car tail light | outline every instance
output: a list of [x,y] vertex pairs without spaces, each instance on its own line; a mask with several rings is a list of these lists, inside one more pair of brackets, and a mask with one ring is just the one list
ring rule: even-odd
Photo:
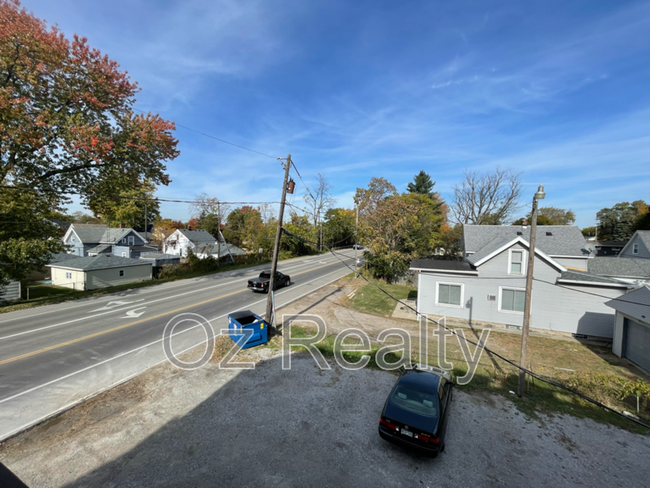
[[439,437],[433,437],[429,435],[425,434],[419,434],[415,437],[421,440],[426,442],[430,442],[435,444],[439,443]]
[[380,424],[395,430],[398,431],[399,429],[397,426],[387,420],[383,418],[380,418]]

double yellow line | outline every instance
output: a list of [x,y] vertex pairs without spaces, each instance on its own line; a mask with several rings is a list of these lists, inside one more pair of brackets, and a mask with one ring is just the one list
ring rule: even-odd
[[[142,323],[198,306],[214,301],[219,300],[245,291],[249,288],[245,288],[240,290],[189,305],[177,309],[139,320],[113,328],[84,336],[65,342],[50,346],[34,351],[0,361],[0,365],[6,364],[46,352],[69,345],[81,342],[85,340],[97,337],[130,327]],[[335,263],[331,263],[319,267],[297,273],[292,276],[295,276],[320,269]]]

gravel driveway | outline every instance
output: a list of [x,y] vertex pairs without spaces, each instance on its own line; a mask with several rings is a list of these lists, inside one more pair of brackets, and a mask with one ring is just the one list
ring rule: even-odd
[[588,487],[643,486],[650,474],[650,438],[586,420],[569,417],[544,418],[542,422],[527,419],[506,399],[488,394],[466,393],[457,388],[450,412],[446,450],[436,459],[421,457],[384,442],[377,434],[377,420],[386,396],[397,377],[387,372],[369,369],[353,372],[334,367],[328,371],[320,371],[310,356],[294,355],[292,371],[282,371],[279,356],[261,360],[255,370],[237,372],[221,371],[212,364],[193,372],[175,370],[171,365],[163,365],[1,445],[0,459],[32,487],[69,486],[145,487],[260,486],[473,486],[583,486]]

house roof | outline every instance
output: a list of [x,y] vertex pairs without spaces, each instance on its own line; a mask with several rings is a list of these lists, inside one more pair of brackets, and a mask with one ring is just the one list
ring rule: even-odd
[[590,284],[614,287],[628,287],[632,286],[615,279],[597,275],[586,272],[574,270],[569,270],[562,272],[558,282],[574,282],[577,284]]
[[134,230],[130,228],[108,228],[102,236],[99,242],[103,244],[112,244],[116,243],[121,239],[127,234]]
[[108,228],[108,226],[104,224],[78,224],[74,223],[69,227],[68,232],[73,231],[83,243],[93,244],[94,243],[99,244],[104,233]]
[[45,266],[53,267],[86,271],[104,269],[146,265],[151,263],[137,259],[100,254],[100,255],[89,257],[80,257],[74,260],[69,260],[58,263],[52,263]]
[[627,293],[604,304],[608,306],[646,324],[650,324],[650,289],[647,285]]
[[161,260],[165,259],[170,260],[176,260],[180,261],[180,256],[178,255],[161,253],[159,252],[147,252],[141,254],[139,259],[143,259],[148,260],[148,259],[155,260]]
[[60,252],[62,253],[55,253],[51,256],[49,264],[56,263],[58,263],[69,260],[78,259],[81,257],[77,255],[64,252]]
[[476,269],[473,265],[466,261],[457,261],[434,259],[416,259],[411,261],[410,270],[433,271],[445,271],[468,272],[475,273]]
[[214,244],[209,252],[211,254],[215,254],[220,253],[219,258],[224,257],[229,255],[229,251],[233,255],[246,255],[246,251],[232,244],[226,243],[221,243],[220,249],[217,244]]
[[216,243],[216,238],[206,231],[202,229],[194,230],[180,229],[176,229],[196,245],[199,244],[203,244]]
[[625,245],[620,253],[624,253],[628,247],[635,241],[641,241],[648,250],[650,250],[650,230],[637,230],[630,240]]
[[[482,250],[484,255],[488,255],[506,243],[520,237],[528,243],[530,239],[530,226],[465,225],[463,229],[463,237],[466,253],[477,253]],[[589,256],[584,250],[585,246],[585,240],[578,226],[553,226],[538,226],[536,234],[536,248],[549,256]],[[490,251],[483,249],[489,246]],[[498,240],[502,245],[496,245]]]
[[588,261],[588,271],[594,274],[606,276],[612,276],[624,278],[650,278],[650,259],[626,257],[606,256],[598,256]]
[[110,252],[112,246],[109,244],[100,244],[96,246],[87,250],[87,253],[91,253],[95,254],[103,253],[108,250]]

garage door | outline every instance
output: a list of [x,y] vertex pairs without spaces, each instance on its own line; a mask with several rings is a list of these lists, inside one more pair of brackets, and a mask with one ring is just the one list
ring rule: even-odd
[[625,333],[624,356],[647,371],[650,371],[650,327],[626,318],[624,322]]

